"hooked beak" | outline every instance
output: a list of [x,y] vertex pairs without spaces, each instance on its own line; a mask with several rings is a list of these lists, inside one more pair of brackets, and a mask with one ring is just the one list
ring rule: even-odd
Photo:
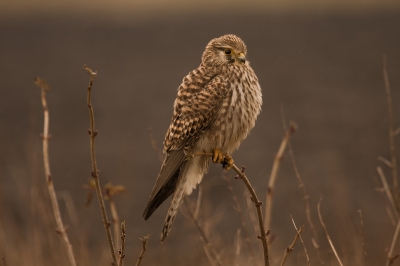
[[244,53],[243,54],[242,52],[237,55],[237,60],[243,63],[247,62],[246,61],[246,59]]

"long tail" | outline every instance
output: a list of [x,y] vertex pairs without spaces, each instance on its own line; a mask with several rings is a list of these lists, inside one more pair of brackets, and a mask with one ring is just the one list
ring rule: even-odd
[[186,172],[187,171],[182,171],[177,184],[175,192],[174,192],[172,200],[166,217],[161,235],[161,242],[163,243],[170,232],[173,222],[177,214],[177,212],[182,201],[184,196],[185,186],[187,179],[185,174],[182,174]]

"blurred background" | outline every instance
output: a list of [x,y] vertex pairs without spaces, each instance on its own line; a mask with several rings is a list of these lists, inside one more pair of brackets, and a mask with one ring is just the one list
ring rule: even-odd
[[[50,159],[52,174],[62,213],[79,265],[110,265],[111,261],[97,201],[86,206],[88,191],[82,187],[90,180],[89,123],[86,96],[89,77],[82,67],[85,63],[98,72],[93,91],[97,136],[97,155],[101,182],[125,186],[126,192],[114,198],[120,219],[126,221],[126,265],[135,263],[142,246],[138,238],[150,234],[150,239],[142,265],[218,265],[207,258],[199,232],[183,205],[166,243],[160,244],[159,239],[169,200],[162,205],[147,222],[141,217],[161,165],[159,156],[165,132],[170,122],[176,90],[184,76],[199,65],[204,46],[213,38],[230,33],[240,36],[248,46],[248,57],[263,89],[263,110],[254,129],[233,157],[238,166],[245,165],[247,174],[263,203],[274,157],[284,134],[281,108],[287,121],[295,121],[299,127],[291,141],[298,167],[308,193],[312,217],[320,248],[318,253],[312,242],[313,234],[306,217],[302,194],[290,159],[287,153],[281,164],[275,187],[270,240],[271,265],[279,264],[284,250],[292,241],[295,233],[290,214],[298,226],[305,225],[303,237],[312,265],[338,265],[318,219],[317,204],[322,196],[321,214],[344,265],[384,265],[393,238],[395,226],[385,194],[375,189],[381,187],[376,168],[381,165],[391,185],[391,169],[377,158],[390,159],[387,105],[382,69],[382,57],[386,53],[396,128],[400,125],[400,2],[387,0],[315,1],[180,1],[49,1],[5,1],[0,2],[0,245],[1,265],[69,265],[60,238],[55,232],[55,224],[44,176],[40,134],[43,130],[43,112],[40,100],[40,91],[32,82],[37,75],[49,82],[48,102],[50,113]],[[223,265],[262,265],[261,246],[251,218],[254,213],[253,206],[248,207],[242,182],[234,180],[234,172],[224,172],[220,165],[213,165],[201,184],[201,203],[197,220],[206,233],[211,246]],[[307,265],[304,251],[299,242],[286,265]],[[246,225],[244,232],[225,176],[230,179]],[[194,211],[199,189],[188,198],[190,209]],[[250,238],[252,253],[244,239],[244,233]],[[362,229],[358,210],[362,211],[364,225]],[[398,135],[395,148],[400,148]],[[368,256],[363,255],[363,242]],[[400,244],[393,253],[400,253]],[[399,259],[392,265],[400,265]]]

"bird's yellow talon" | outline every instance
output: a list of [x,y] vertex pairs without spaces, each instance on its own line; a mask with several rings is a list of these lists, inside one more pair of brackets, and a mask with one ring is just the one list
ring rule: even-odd
[[222,163],[224,159],[224,155],[223,154],[219,149],[215,149],[214,151],[214,155],[213,155],[212,159],[214,163]]

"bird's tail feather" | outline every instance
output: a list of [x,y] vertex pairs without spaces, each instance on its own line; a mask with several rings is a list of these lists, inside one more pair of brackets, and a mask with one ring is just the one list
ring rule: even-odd
[[174,220],[177,214],[177,212],[182,201],[184,196],[185,187],[184,184],[187,180],[186,179],[186,175],[182,175],[179,179],[178,184],[175,191],[166,217],[161,235],[161,242],[164,242],[170,231]]

